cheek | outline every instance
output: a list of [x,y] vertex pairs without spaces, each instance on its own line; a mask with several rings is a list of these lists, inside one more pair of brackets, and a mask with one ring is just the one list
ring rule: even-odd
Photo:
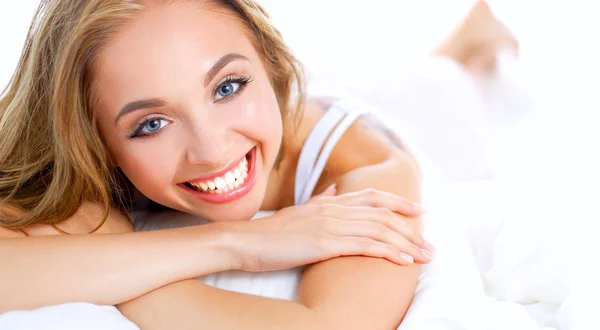
[[261,85],[246,96],[243,105],[242,111],[238,112],[236,120],[232,118],[232,122],[239,123],[238,129],[242,132],[241,133],[260,143],[265,150],[266,156],[276,158],[281,143],[283,127],[281,114],[275,94],[269,83],[265,80]]
[[160,194],[167,191],[166,188],[171,185],[177,171],[181,152],[168,134],[164,134],[161,138],[142,140],[124,145],[115,156],[116,165],[120,167],[123,172],[134,185],[149,198],[153,199],[153,195]]

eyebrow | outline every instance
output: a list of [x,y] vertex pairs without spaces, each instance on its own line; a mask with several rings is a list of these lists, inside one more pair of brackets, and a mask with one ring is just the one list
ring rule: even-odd
[[[237,60],[241,60],[250,61],[247,57],[240,54],[234,53],[230,53],[221,57],[209,70],[206,75],[204,83],[205,88],[210,83],[221,70],[231,62]],[[121,117],[136,110],[165,106],[167,103],[166,101],[159,99],[150,99],[146,100],[143,100],[131,102],[125,105],[120,111],[115,119],[115,125]]]
[[248,58],[240,54],[234,53],[229,53],[220,58],[212,67],[208,72],[205,79],[204,84],[205,88],[209,84],[222,69],[231,62],[237,60],[241,60],[250,61]]
[[137,110],[163,106],[167,104],[167,102],[163,100],[159,99],[150,99],[146,100],[143,100],[131,102],[124,106],[119,113],[115,119],[115,125],[121,117],[127,114]]

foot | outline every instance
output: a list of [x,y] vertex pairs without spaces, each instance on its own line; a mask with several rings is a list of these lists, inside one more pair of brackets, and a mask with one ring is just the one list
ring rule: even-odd
[[500,50],[509,49],[517,53],[519,46],[518,41],[505,25],[494,16],[488,5],[485,1],[478,1],[474,6],[469,13],[450,35],[434,52],[437,55],[449,57],[453,58],[470,71],[474,71],[483,74],[492,72],[496,67],[496,55]]

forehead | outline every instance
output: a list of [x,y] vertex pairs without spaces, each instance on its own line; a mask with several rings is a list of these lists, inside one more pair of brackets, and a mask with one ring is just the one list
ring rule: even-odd
[[133,20],[113,34],[99,54],[95,67],[95,84],[100,90],[110,88],[111,99],[122,99],[121,91],[129,97],[144,97],[149,95],[131,95],[131,90],[115,90],[114,86],[135,86],[137,90],[164,90],[166,81],[173,79],[184,80],[185,76],[203,81],[199,74],[207,71],[219,58],[228,53],[238,53],[250,58],[252,62],[261,62],[253,47],[244,24],[234,13],[200,4],[193,4],[187,1],[163,5],[153,5],[136,14]]

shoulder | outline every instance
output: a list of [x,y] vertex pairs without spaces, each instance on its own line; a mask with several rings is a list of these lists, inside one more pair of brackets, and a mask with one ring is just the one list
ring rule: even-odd
[[365,175],[388,176],[392,173],[396,179],[409,179],[415,182],[420,181],[420,172],[417,162],[397,133],[391,130],[374,115],[367,113],[360,117],[348,128],[334,148],[327,163],[323,176],[316,191],[318,191],[333,183],[338,183],[342,180],[352,180]]
[[[104,211],[104,207],[99,203],[89,202],[85,202],[73,216],[68,219],[57,224],[55,226],[66,232],[74,234],[84,234],[89,233],[94,229],[102,222]],[[108,217],[102,225],[94,234],[111,234],[133,232],[133,226],[128,217],[118,210],[111,208],[109,212]],[[61,233],[51,225],[45,224],[27,226],[22,231],[18,230],[11,230],[6,228],[0,227],[0,237],[4,237],[43,236],[60,235]]]
[[24,233],[18,230],[14,230],[6,228],[0,226],[0,239],[2,238],[6,238],[25,237],[26,235]]
[[[9,238],[26,236],[23,232],[19,230],[9,229],[5,227],[0,226],[0,238]],[[0,204],[0,211],[3,215],[12,216],[18,215],[19,213],[18,209],[5,204]]]

